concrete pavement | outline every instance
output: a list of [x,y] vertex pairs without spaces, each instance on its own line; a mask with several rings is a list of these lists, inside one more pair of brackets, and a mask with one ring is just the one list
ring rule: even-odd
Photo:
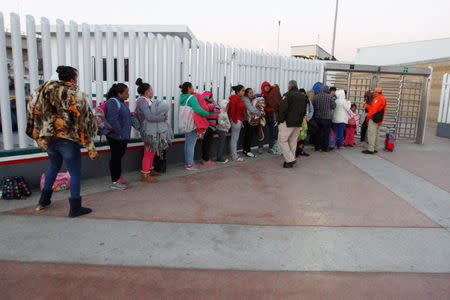
[[[433,137],[429,129],[426,146],[399,143],[395,153],[380,153],[376,156],[363,156],[358,148],[329,153],[314,153],[308,158],[302,158],[294,169],[281,169],[282,158],[267,155],[238,164],[201,169],[198,173],[188,173],[181,168],[169,168],[169,172],[160,183],[152,185],[135,183],[128,191],[108,191],[108,178],[83,183],[84,202],[95,211],[87,216],[76,219],[66,219],[68,204],[64,194],[57,194],[51,209],[38,213],[33,210],[34,200],[0,203],[0,293],[3,299],[47,299],[51,298],[86,299],[144,299],[153,298],[188,299],[447,299],[450,292],[450,210],[449,177],[445,178],[450,168],[450,140]],[[137,179],[138,173],[128,175],[131,180]]]

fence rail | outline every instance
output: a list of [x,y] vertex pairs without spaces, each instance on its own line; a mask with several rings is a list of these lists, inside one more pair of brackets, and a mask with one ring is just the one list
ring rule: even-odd
[[[308,89],[323,77],[323,64],[319,62],[282,56],[245,49],[239,49],[219,44],[188,39],[173,35],[131,30],[124,32],[120,26],[91,26],[85,23],[80,25],[70,20],[67,27],[63,20],[57,20],[54,29],[46,18],[40,18],[40,26],[36,26],[34,17],[26,15],[26,33],[22,36],[20,18],[16,13],[10,14],[11,28],[10,36],[12,44],[11,49],[7,48],[3,14],[0,12],[0,102],[2,133],[2,142],[0,149],[8,150],[34,146],[34,142],[25,135],[26,117],[26,102],[25,85],[28,84],[31,91],[43,81],[49,80],[58,65],[71,65],[79,70],[79,88],[90,95],[89,102],[91,108],[104,100],[104,94],[114,82],[124,82],[128,84],[130,92],[129,105],[131,110],[135,109],[136,92],[135,79],[140,77],[153,86],[155,97],[174,102],[168,118],[177,134],[178,127],[177,121],[178,107],[178,85],[183,81],[191,81],[198,91],[212,90],[218,100],[229,96],[231,85],[240,84],[258,91],[262,82],[278,83],[283,91],[291,79],[297,80],[300,86]],[[9,88],[8,81],[14,78],[14,95],[8,94]],[[14,132],[13,119],[17,121],[17,131]],[[27,47],[22,47],[22,41],[25,37]],[[13,106],[10,97],[16,99]],[[24,81],[25,76],[29,82]]]

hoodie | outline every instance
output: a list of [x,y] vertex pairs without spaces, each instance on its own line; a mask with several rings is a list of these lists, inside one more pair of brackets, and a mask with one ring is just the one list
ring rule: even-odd
[[346,99],[345,98],[345,94],[344,90],[340,89],[336,91],[336,96],[337,98],[335,102],[336,103],[336,107],[333,114],[333,123],[348,123],[349,111],[350,111],[351,103]]
[[272,116],[275,110],[271,107],[269,106],[267,102],[267,98],[269,94],[270,93],[265,92],[264,88],[267,86],[271,87],[270,83],[266,81],[264,81],[261,86],[261,96],[264,97],[265,101],[265,110],[266,116]]
[[318,94],[313,98],[314,115],[316,119],[324,119],[331,120],[333,117],[333,110],[336,106],[335,102],[332,98],[329,91],[329,87],[325,85],[323,85]]

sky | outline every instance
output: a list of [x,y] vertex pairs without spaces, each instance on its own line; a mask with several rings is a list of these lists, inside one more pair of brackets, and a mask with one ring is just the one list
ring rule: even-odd
[[[246,0],[208,1],[192,0],[188,1],[172,0],[153,1],[139,0],[118,1],[114,0],[78,0],[69,2],[45,0],[1,0],[0,12],[4,14],[5,20],[8,25],[10,12],[16,12],[23,16],[30,14],[36,18],[47,17],[53,25],[58,17],[67,23],[71,20],[80,23],[84,22],[92,24],[118,24],[147,25],[152,24],[187,25],[199,40],[220,43],[234,47],[258,50],[277,53],[278,20],[281,20],[280,33],[280,54],[289,55],[291,45],[318,44],[327,51],[331,51],[336,0],[308,0],[250,1]],[[357,48],[371,46],[450,37],[450,0],[379,0],[375,1],[363,0],[340,0],[339,4],[335,55],[338,60],[351,61],[355,59]]]

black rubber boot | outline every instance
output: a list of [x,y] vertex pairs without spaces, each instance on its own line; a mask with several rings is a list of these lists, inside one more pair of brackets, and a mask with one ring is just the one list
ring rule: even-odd
[[36,205],[36,210],[42,210],[49,206],[51,203],[51,199],[53,192],[53,190],[42,190],[40,198],[37,207]]
[[81,197],[79,198],[74,198],[76,199],[70,198],[69,197],[70,209],[69,214],[68,216],[72,218],[88,214],[92,212],[92,209],[84,207],[81,206]]

